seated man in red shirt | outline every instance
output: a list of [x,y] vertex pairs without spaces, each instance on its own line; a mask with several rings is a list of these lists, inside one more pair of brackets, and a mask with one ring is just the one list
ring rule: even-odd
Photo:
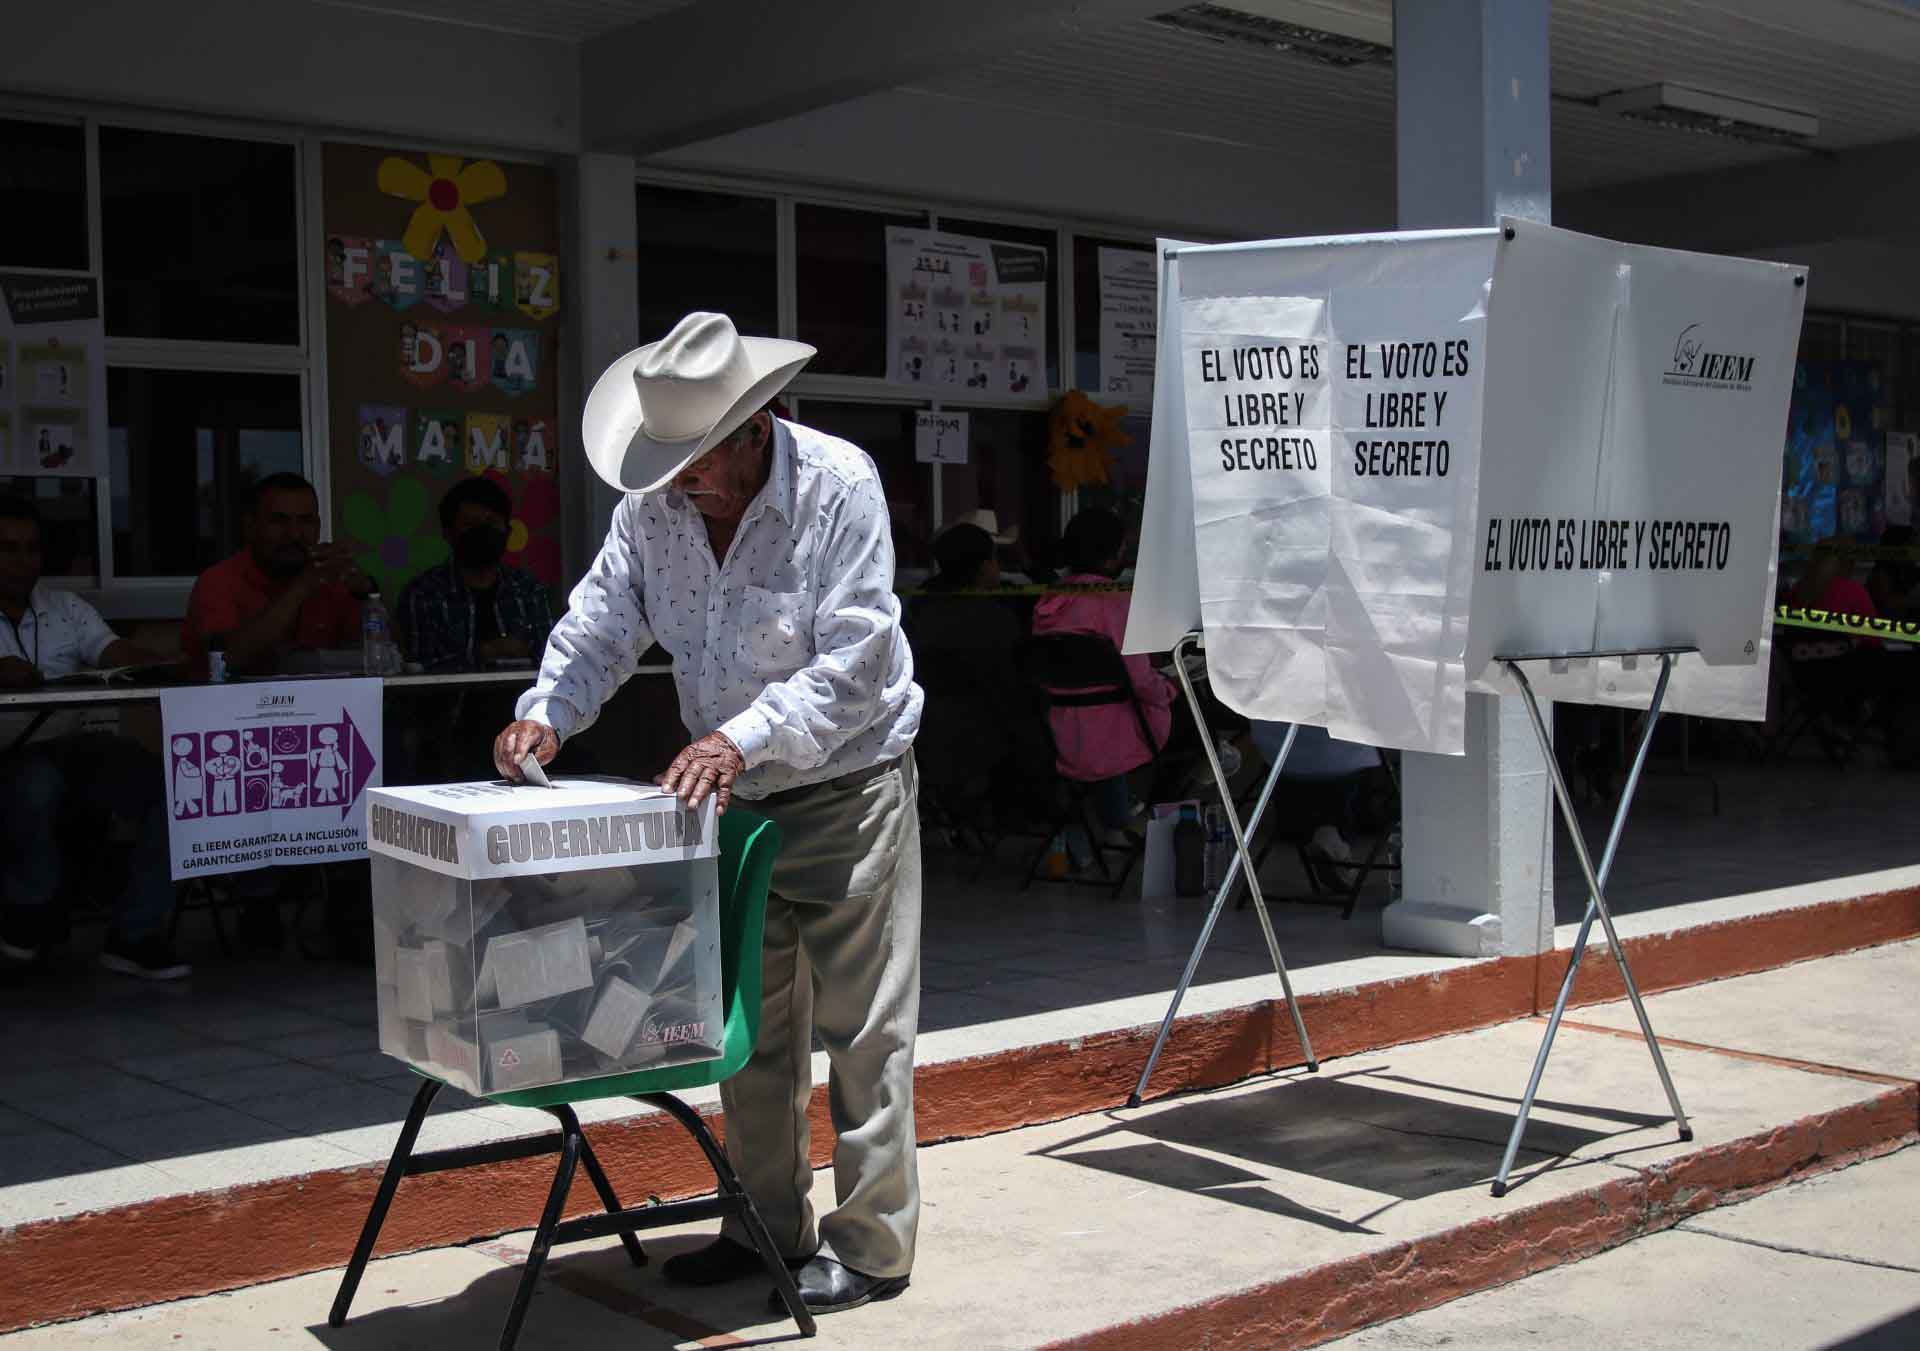
[[[373,588],[371,582],[353,567],[346,545],[320,542],[320,518],[316,489],[300,475],[281,471],[255,483],[242,511],[242,549],[200,574],[190,595],[181,644],[190,673],[200,679],[208,678],[208,643],[216,638],[224,644],[227,667],[235,674],[272,674],[291,651],[354,648],[360,644],[360,598]],[[239,934],[247,947],[270,951],[280,948],[284,936],[277,900],[283,868],[235,874],[232,886],[243,903]],[[345,909],[337,904],[328,917],[343,948],[357,941],[344,935]]]
[[181,643],[191,672],[202,680],[208,676],[208,640],[223,639],[228,669],[237,674],[271,674],[289,650],[357,648],[360,640],[359,599],[371,589],[371,583],[353,567],[348,546],[321,542],[318,500],[314,487],[298,474],[283,471],[259,480],[248,497],[241,524],[244,547],[200,575],[191,593]]

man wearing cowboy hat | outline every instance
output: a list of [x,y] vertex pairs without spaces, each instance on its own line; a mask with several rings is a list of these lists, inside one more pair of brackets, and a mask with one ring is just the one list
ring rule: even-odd
[[[695,807],[712,793],[723,812],[735,792],[780,825],[784,841],[770,887],[764,945],[764,1001],[758,1042],[748,1066],[722,1085],[728,1152],[816,1313],[850,1308],[903,1290],[911,1268],[918,1211],[911,1058],[917,1025],[921,872],[913,744],[923,704],[899,621],[890,522],[875,466],[856,446],[772,415],[765,407],[815,352],[803,343],[739,336],[725,315],[691,313],[663,340],[623,356],[595,384],[583,417],[584,446],[596,473],[624,492],[604,545],[550,636],[539,678],[493,746],[499,772],[515,780],[525,753],[548,762],[565,737],[586,727],[656,639],[671,653],[683,721],[698,738],[674,759],[659,782]],[[837,1209],[817,1223],[809,1202],[810,1041],[816,1029],[829,1054]],[[762,1270],[744,1234],[725,1230],[712,1244],[665,1263],[668,1278],[704,1286]]]

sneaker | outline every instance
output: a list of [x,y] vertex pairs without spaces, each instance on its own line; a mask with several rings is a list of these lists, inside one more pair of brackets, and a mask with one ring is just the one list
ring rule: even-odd
[[34,913],[30,910],[17,910],[6,913],[0,920],[0,957],[12,963],[29,964],[38,960],[44,948],[44,924],[28,917]]
[[191,965],[180,959],[167,939],[159,935],[136,941],[129,941],[112,934],[99,954],[100,965],[111,971],[148,980],[167,981],[180,979],[191,976]]

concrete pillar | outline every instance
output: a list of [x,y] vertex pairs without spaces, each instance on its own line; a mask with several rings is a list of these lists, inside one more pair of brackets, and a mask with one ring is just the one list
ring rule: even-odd
[[[1548,0],[1395,0],[1398,226],[1410,229],[1490,224],[1501,214],[1550,219],[1550,69]],[[1543,951],[1552,941],[1552,825],[1546,769],[1521,700],[1468,695],[1465,756],[1407,754],[1403,759],[1404,847],[1403,898],[1383,912],[1383,940],[1391,946],[1468,956],[1516,955]]]
[[579,444],[579,411],[598,376],[616,359],[639,345],[636,244],[635,160],[628,155],[589,153],[577,159],[572,201],[579,262],[570,270],[575,281],[578,399],[562,443],[575,479],[585,490],[568,504],[579,527],[569,533],[582,557],[569,560],[568,576],[579,576],[600,547],[619,495],[588,468]]

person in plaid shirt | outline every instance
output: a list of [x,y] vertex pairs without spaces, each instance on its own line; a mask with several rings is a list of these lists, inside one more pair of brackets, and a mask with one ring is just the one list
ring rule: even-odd
[[394,620],[397,636],[408,658],[429,670],[468,669],[497,661],[531,660],[543,650],[553,621],[550,589],[530,573],[502,562],[513,504],[504,489],[489,479],[469,476],[450,489],[439,504],[440,521],[452,555],[449,561],[413,579],[403,588]]

